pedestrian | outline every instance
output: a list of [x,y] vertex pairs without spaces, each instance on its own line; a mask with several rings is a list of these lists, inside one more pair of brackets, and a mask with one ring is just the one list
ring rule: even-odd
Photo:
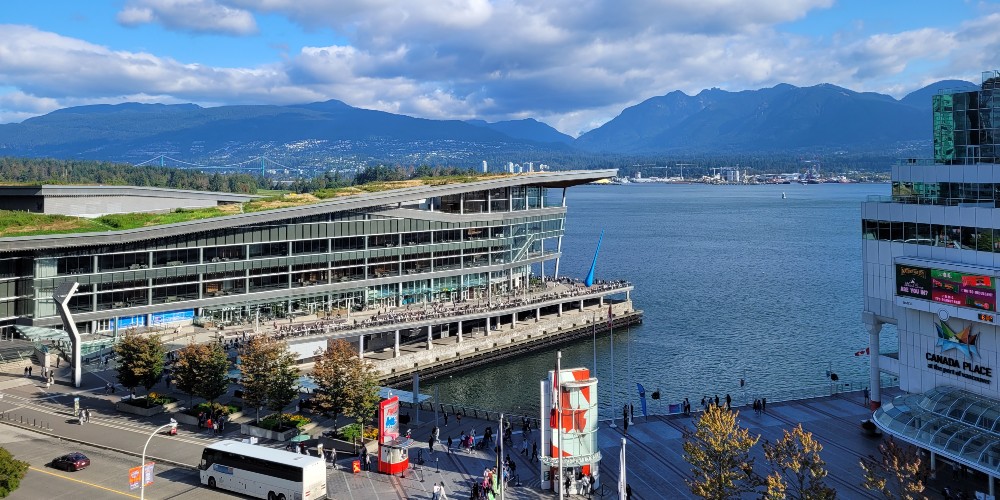
[[521,453],[522,455],[527,456],[528,456],[528,440],[529,439],[525,438],[522,440]]
[[685,397],[683,403],[683,405],[682,410],[685,416],[689,416],[690,414],[690,405],[689,401],[687,397]]
[[448,453],[451,453],[452,451],[453,444],[453,440],[452,436],[449,435],[447,443],[448,443]]
[[446,410],[443,414],[444,426],[448,426],[448,413]]
[[627,418],[623,419],[623,432],[626,436],[627,434],[627,433],[629,422]]
[[719,407],[720,405],[720,400],[718,394],[716,394],[714,398],[714,403],[716,407]]
[[210,415],[206,417],[205,426],[210,430],[214,430],[213,425],[213,420]]
[[366,471],[370,471],[371,465],[371,456],[365,450],[364,453],[364,466]]
[[28,377],[28,368],[29,367],[25,366],[24,371],[24,376],[27,377]]
[[868,387],[865,387],[863,392],[864,396],[864,403],[866,407],[870,406],[870,391]]
[[589,494],[589,478],[586,474],[581,478],[580,485],[580,491],[577,493],[585,494]]
[[727,410],[731,410],[731,405],[732,399],[730,395],[730,394],[727,393],[725,398],[726,402],[726,408]]
[[534,463],[537,460],[538,456],[537,442],[533,442],[532,445],[532,454],[530,460],[530,462]]
[[703,409],[703,411],[707,411],[708,408],[708,404],[706,400],[706,396],[703,395],[703,397],[701,401],[701,406]]
[[213,435],[219,435],[219,421],[216,419],[213,423]]
[[432,500],[439,500],[441,495],[441,489],[442,491],[441,485],[435,483],[433,487],[433,491]]
[[428,442],[428,448],[429,452],[428,454],[429,456],[433,454],[434,450],[435,439],[433,435],[429,437]]
[[61,359],[62,358],[58,357],[56,359],[56,368],[58,368],[60,367],[60,363]]
[[461,425],[461,421],[462,415],[460,412],[457,412],[456,415],[456,421],[458,425]]
[[440,495],[439,500],[447,500],[447,495],[445,485],[443,481],[440,484]]
[[629,408],[629,418],[630,422],[635,420],[634,419],[634,405],[631,403],[628,404]]
[[83,425],[85,421],[85,409],[80,408],[82,409],[79,410],[78,421],[79,425]]
[[761,405],[761,411],[762,413],[766,413],[766,398],[762,398]]
[[440,430],[436,425],[433,429],[432,434],[435,441],[440,441]]
[[318,442],[316,446],[317,454],[318,457],[322,458],[324,457],[323,450],[323,446],[322,442]]

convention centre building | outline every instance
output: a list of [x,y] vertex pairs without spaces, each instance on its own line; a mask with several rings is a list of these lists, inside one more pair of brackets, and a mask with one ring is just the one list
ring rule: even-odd
[[[873,420],[884,432],[928,451],[932,468],[944,467],[975,476],[994,494],[994,478],[1000,474],[1000,344],[998,340],[997,281],[1000,276],[1000,71],[985,72],[977,90],[942,91],[932,97],[933,127],[933,159],[907,159],[892,167],[892,196],[872,197],[862,205],[864,300],[863,317],[870,340]],[[897,377],[903,395],[883,402],[880,380],[886,374]],[[895,325],[899,343],[883,341],[881,333],[885,324]]]
[[[66,283],[79,284],[67,306],[80,333],[110,332],[128,328],[208,322],[217,325],[267,321],[337,309],[386,308],[431,302],[486,299],[493,295],[514,294],[547,269],[558,272],[565,222],[566,188],[617,175],[615,170],[543,172],[487,177],[470,182],[419,186],[346,196],[315,203],[127,230],[0,238],[0,328],[8,336],[14,327],[63,327],[53,294]],[[0,208],[91,216],[110,213],[211,206],[247,201],[248,196],[132,187],[36,187],[0,188]]]

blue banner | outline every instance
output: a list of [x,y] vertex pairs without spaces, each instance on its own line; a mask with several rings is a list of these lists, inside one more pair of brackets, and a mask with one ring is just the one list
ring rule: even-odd
[[187,321],[193,320],[195,313],[194,309],[188,309],[184,310],[181,310],[151,314],[151,325],[161,325]]
[[644,387],[641,384],[637,383],[637,387],[640,399],[642,413],[644,417],[648,417],[647,412],[645,393]]

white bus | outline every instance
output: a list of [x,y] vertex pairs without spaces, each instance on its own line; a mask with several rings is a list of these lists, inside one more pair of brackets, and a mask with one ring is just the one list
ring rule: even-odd
[[201,483],[212,488],[218,488],[257,498],[272,500],[319,500],[327,498],[327,483],[325,461],[320,458],[235,441],[227,440],[206,447],[199,466]]

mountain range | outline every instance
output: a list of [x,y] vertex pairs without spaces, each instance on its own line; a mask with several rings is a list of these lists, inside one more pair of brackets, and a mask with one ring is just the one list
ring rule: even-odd
[[854,151],[875,151],[922,143],[929,150],[931,134],[931,95],[943,89],[975,89],[971,82],[946,80],[923,87],[898,100],[888,95],[854,91],[826,83],[805,88],[782,83],[770,88],[732,92],[711,88],[690,96],[677,90],[627,108],[611,121],[574,139],[535,119],[492,122],[425,119],[353,107],[337,100],[298,105],[239,105],[204,108],[193,104],[144,104],[94,105],[65,108],[15,124],[0,125],[0,155],[15,156],[96,159],[139,162],[161,155],[198,163],[234,162],[262,155],[286,163],[326,166],[361,164],[371,160],[410,163],[473,165],[484,159],[504,162],[530,156],[607,153],[649,155],[676,153],[703,154],[746,151],[755,152],[836,149]]

